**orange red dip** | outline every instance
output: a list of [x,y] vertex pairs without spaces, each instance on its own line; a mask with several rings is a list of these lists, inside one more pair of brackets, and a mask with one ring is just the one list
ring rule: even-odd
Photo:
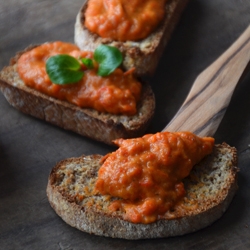
[[113,202],[109,208],[112,211],[122,210],[125,219],[134,223],[149,223],[154,222],[175,206],[185,195],[185,190],[182,180],[188,176],[193,166],[206,156],[212,152],[214,144],[214,139],[209,137],[200,138],[189,132],[179,132],[175,133],[165,132],[146,135],[140,138],[132,139],[118,139],[114,141],[119,148],[118,150],[107,155],[102,159],[103,163],[99,171],[95,189],[103,195],[108,194],[112,196],[122,198]]
[[17,69],[21,79],[25,82],[26,85],[43,93],[61,100],[64,100],[83,108],[93,108],[101,112],[108,112],[114,114],[134,115],[137,111],[136,106],[141,94],[141,83],[134,77],[132,72],[124,72],[118,68],[110,75],[106,77],[97,76],[97,68],[87,69],[83,64],[84,76],[78,83],[63,85],[53,84],[46,72],[46,62],[49,57],[59,54],[67,54],[77,58],[92,58],[94,53],[87,51],[82,51],[75,45],[58,41],[59,42],[46,43],[31,50],[23,54],[19,59]]
[[165,14],[165,5],[167,0],[135,0],[131,1],[125,0],[89,0],[87,8],[85,14],[85,25],[91,32],[95,33],[104,38],[110,38],[114,40],[125,41],[129,40],[134,41],[143,39],[150,35],[157,27],[163,19]]

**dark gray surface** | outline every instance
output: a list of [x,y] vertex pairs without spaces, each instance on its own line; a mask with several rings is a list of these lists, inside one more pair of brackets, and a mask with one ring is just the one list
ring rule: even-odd
[[[58,161],[69,157],[97,153],[103,154],[110,152],[113,148],[61,129],[23,114],[12,108],[0,93],[0,245],[0,249],[137,249],[250,249],[250,127],[250,75],[237,87],[228,110],[215,137],[218,143],[224,141],[238,149],[240,171],[239,176],[239,190],[229,209],[222,218],[209,227],[195,233],[184,236],[165,239],[131,241],[99,237],[81,232],[65,224],[54,212],[49,205],[45,192],[48,176],[51,169]],[[250,22],[250,0],[191,0],[163,56],[155,76],[149,79],[155,92],[157,102],[156,115],[147,132],[157,132],[164,128],[176,112],[187,94],[189,89],[197,75],[214,60],[240,35]],[[72,42],[75,17],[83,1],[51,0],[0,0],[0,68],[7,64],[9,60],[15,53],[31,44],[41,43],[47,41],[60,40]]]

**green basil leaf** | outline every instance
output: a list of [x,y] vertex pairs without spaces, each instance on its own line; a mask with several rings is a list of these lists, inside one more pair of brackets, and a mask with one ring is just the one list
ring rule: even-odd
[[123,60],[123,57],[120,51],[115,47],[104,45],[99,45],[96,49],[94,53],[94,60],[98,62],[99,63],[98,74],[98,75],[102,76],[106,76],[110,74],[118,67],[119,67]]
[[92,59],[88,58],[82,58],[81,60],[84,65],[88,68],[90,69],[94,68],[94,64]]
[[84,73],[81,69],[81,65],[79,61],[73,57],[68,55],[61,54],[59,55],[53,56],[49,58],[46,62],[46,71],[51,81],[56,84],[62,84],[60,85],[66,84],[75,83],[82,79]]

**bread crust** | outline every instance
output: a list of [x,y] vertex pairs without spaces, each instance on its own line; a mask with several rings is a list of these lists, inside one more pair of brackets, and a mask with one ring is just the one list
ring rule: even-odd
[[109,113],[99,112],[93,109],[87,108],[81,108],[69,103],[65,101],[61,101],[55,98],[46,95],[26,86],[20,78],[16,69],[18,58],[25,52],[35,47],[35,45],[27,47],[24,51],[17,53],[15,57],[10,60],[10,65],[4,68],[0,73],[0,89],[8,102],[14,107],[22,112],[46,121],[67,130],[70,130],[84,136],[112,145],[112,140],[119,138],[130,138],[140,136],[144,133],[154,115],[155,105],[155,100],[153,91],[148,83],[143,83],[142,95],[137,107],[138,111],[136,115],[131,116],[121,115],[114,115]]
[[[182,204],[155,222],[150,224],[134,224],[122,219],[121,212],[115,212],[111,213],[107,208],[113,198],[109,196],[102,196],[93,194],[91,190],[87,193],[82,190],[87,186],[93,189],[99,167],[100,155],[83,156],[78,158],[73,158],[67,159],[57,164],[52,170],[49,177],[47,188],[47,193],[50,204],[57,214],[68,224],[82,231],[108,237],[129,239],[133,240],[140,239],[169,237],[191,233],[208,226],[221,217],[228,207],[234,196],[238,187],[237,184],[237,153],[235,148],[234,149],[225,143],[215,146],[213,153],[195,166],[190,175],[184,182],[187,194]],[[68,188],[62,185],[65,178],[62,173],[67,169],[71,169],[72,183],[68,180],[72,186]],[[72,187],[76,188],[80,185],[79,190],[84,196],[83,201],[77,201],[75,191],[71,191]],[[75,180],[73,176],[79,176],[79,171],[83,171],[81,178],[83,180],[81,186],[79,181]],[[195,208],[191,208],[194,201],[196,205]],[[61,169],[64,169],[61,173]]]
[[167,43],[170,38],[173,31],[179,20],[179,19],[189,0],[168,0],[166,4],[166,13],[164,21],[160,24],[158,28],[148,37],[138,42],[132,41],[120,42],[105,38],[101,38],[101,37],[89,31],[84,25],[85,16],[84,18],[86,7],[87,9],[88,0],[86,0],[79,12],[76,18],[75,29],[75,43],[82,49],[94,51],[96,47],[100,44],[105,44],[115,46],[123,52],[124,56],[123,67],[127,70],[133,67],[137,68],[135,72],[138,76],[153,75],[157,66],[164,49]]

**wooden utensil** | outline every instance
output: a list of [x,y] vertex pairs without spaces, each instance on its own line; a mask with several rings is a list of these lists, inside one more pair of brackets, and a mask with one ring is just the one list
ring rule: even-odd
[[232,95],[237,84],[250,64],[249,65],[250,57],[250,25],[238,39],[213,63],[200,74],[195,81],[186,99],[174,117],[170,122],[162,131],[189,131],[201,136],[213,136],[215,133],[223,117],[230,102]]

